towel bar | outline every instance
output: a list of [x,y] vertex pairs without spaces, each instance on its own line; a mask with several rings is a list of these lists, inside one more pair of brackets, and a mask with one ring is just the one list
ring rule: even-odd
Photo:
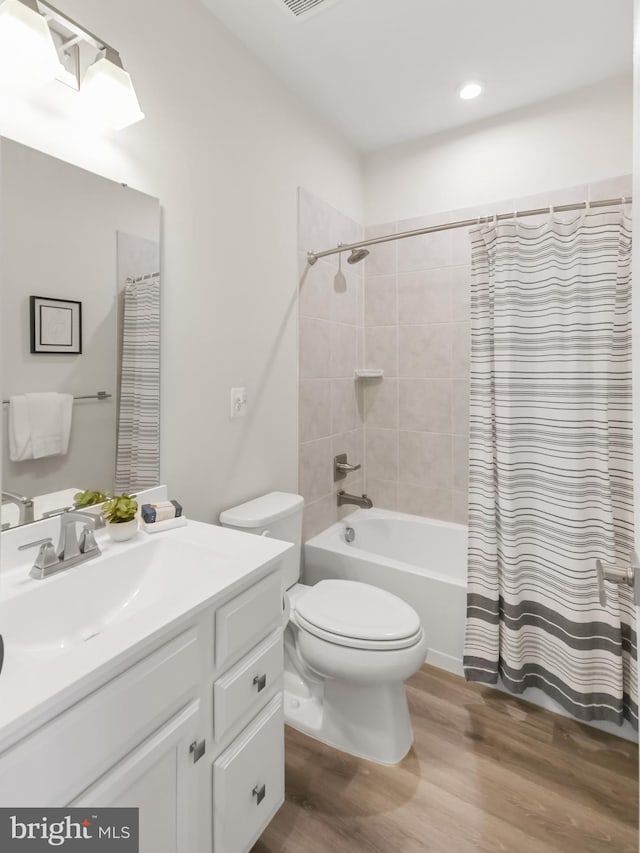
[[[90,395],[74,396],[74,400],[86,400],[90,399],[105,400],[111,398],[113,395],[104,391],[98,391],[96,394]],[[8,400],[2,400],[3,405],[8,405],[10,401]]]

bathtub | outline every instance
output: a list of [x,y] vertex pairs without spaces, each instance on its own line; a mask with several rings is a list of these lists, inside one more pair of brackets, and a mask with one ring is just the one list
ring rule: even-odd
[[[420,616],[429,644],[427,662],[461,676],[466,607],[467,527],[463,525],[374,508],[369,510],[359,510],[307,541],[303,548],[303,583],[313,585],[325,578],[338,578],[370,583],[391,592],[411,604]],[[344,532],[348,526],[355,532],[354,542],[347,543]]]
[[[427,662],[458,675],[464,675],[462,666],[466,612],[467,526],[374,508],[370,510],[358,510],[306,542],[303,547],[303,582],[312,585],[328,577],[360,581],[383,588],[405,600],[418,612],[428,640]],[[572,716],[538,688],[528,688],[519,698],[566,717]],[[607,722],[591,721],[588,725],[636,742],[639,736],[626,721],[621,728]],[[351,544],[345,540],[345,531],[350,526],[356,534]],[[510,692],[499,682],[495,688],[504,692]]]

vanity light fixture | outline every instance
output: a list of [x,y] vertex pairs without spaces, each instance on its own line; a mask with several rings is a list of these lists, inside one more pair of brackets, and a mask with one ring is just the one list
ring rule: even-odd
[[47,21],[41,13],[35,0],[4,0],[0,4],[0,87],[4,90],[9,89],[13,92],[23,94],[37,89],[54,80],[61,70],[61,65]]
[[118,52],[111,46],[60,11],[46,0],[0,0],[0,88],[4,82],[14,92],[25,93],[56,79],[77,91],[76,113],[80,118],[89,120],[96,125],[119,130],[144,118],[129,74],[124,68]]
[[463,100],[471,100],[477,98],[483,91],[483,84],[478,81],[467,81],[459,88],[458,93],[459,97]]
[[108,45],[96,61],[88,67],[81,84],[80,97],[83,112],[97,122],[117,131],[144,119],[144,114],[141,110],[129,73],[124,69],[119,53]]

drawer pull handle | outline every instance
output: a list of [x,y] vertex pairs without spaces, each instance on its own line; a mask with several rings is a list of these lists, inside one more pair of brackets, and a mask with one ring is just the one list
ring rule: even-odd
[[253,680],[253,684],[257,687],[257,691],[258,693],[265,689],[267,681],[267,677],[265,673],[264,675],[259,676],[255,676]]
[[193,763],[196,763],[202,758],[206,751],[206,740],[202,740],[199,742],[197,741],[191,742],[189,750],[192,757]]
[[257,802],[257,806],[262,802],[266,795],[266,785],[261,785],[263,786],[258,786],[254,787],[252,794],[256,797]]

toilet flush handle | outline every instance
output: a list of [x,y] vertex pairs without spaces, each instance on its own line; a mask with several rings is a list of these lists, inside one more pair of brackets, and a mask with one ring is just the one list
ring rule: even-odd
[[290,598],[286,589],[283,593],[283,606],[282,621],[283,629],[286,629],[289,623],[291,612],[291,603]]

